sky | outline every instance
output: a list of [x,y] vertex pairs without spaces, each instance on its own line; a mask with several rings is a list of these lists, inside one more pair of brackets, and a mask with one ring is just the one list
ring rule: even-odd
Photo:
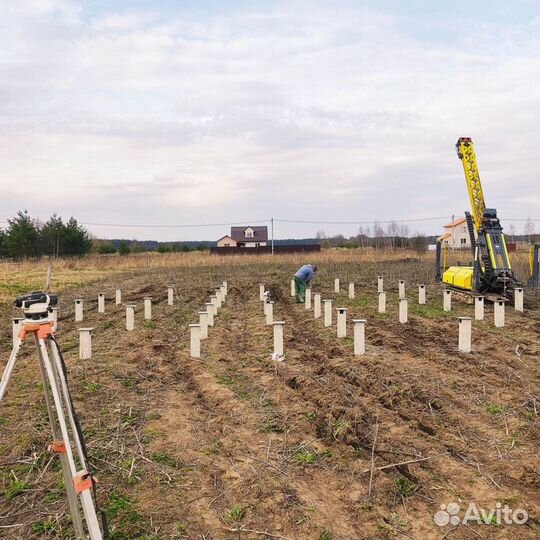
[[[95,237],[168,240],[214,240],[229,232],[229,224],[263,224],[274,217],[276,238],[307,237],[317,233],[353,235],[373,221],[406,220],[410,233],[437,234],[452,215],[462,215],[469,206],[463,170],[454,148],[458,136],[473,137],[487,205],[498,209],[504,228],[522,232],[525,218],[535,219],[540,232],[540,6],[536,0],[454,0],[450,2],[410,0],[318,1],[142,1],[0,0],[0,223],[26,208],[34,218],[45,220],[54,212],[66,218],[74,215]],[[347,223],[294,223],[290,221]]]

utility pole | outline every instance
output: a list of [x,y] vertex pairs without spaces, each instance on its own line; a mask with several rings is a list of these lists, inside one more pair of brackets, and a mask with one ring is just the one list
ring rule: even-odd
[[453,213],[452,216],[452,232],[451,236],[452,242],[452,249],[454,249],[455,245],[454,226],[454,221],[455,217]]
[[274,255],[274,219],[272,216],[271,221],[271,254]]

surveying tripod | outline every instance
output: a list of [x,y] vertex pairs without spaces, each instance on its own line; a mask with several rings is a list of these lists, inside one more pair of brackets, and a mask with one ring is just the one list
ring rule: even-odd
[[[16,306],[23,309],[24,317],[19,335],[15,341],[13,348],[0,382],[0,403],[5,395],[22,343],[31,336],[35,342],[53,440],[48,449],[59,456],[76,539],[102,540],[103,536],[98,521],[93,496],[95,496],[95,480],[88,471],[85,443],[76,413],[73,406],[67,382],[66,367],[58,345],[54,337],[52,323],[49,319],[49,306],[57,304],[57,297],[41,292],[34,292],[26,296],[18,297],[15,302]],[[102,524],[106,537],[108,536],[106,522],[102,513]]]

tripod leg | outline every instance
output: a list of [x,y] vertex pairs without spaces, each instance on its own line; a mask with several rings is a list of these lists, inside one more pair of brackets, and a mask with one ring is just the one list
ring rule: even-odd
[[[57,419],[65,450],[64,454],[68,463],[70,478],[66,478],[66,484],[69,483],[74,487],[74,477],[78,475],[71,446],[67,422],[64,413],[64,409],[62,401],[61,389],[59,388],[57,375],[58,370],[54,369],[49,357],[46,343],[43,338],[38,338],[38,350],[40,355],[40,359],[43,363],[53,398]],[[102,537],[92,499],[88,490],[80,492],[80,500],[89,534],[90,540],[102,540]],[[73,419],[70,417],[70,424],[73,425]]]
[[[77,540],[84,540],[86,537],[81,514],[76,493],[74,488],[72,474],[65,451],[59,451],[58,454],[60,459],[70,512],[75,533]],[[52,431],[54,441],[58,441],[62,440],[62,436],[59,430],[51,400],[51,389],[37,337],[34,333],[38,353],[39,363],[45,395],[45,399]]]
[[74,441],[77,451],[77,455],[81,468],[86,468],[85,452],[83,450],[82,444],[79,437],[76,423],[75,422],[75,417],[71,403],[69,390],[63,369],[59,353],[55,343],[51,340],[47,340],[48,351],[50,351],[52,360],[51,364],[54,371],[60,392],[63,398]]
[[7,389],[8,384],[17,359],[17,357],[22,341],[19,337],[15,343],[10,356],[7,363],[0,382],[0,402],[4,396]]
[[[77,424],[75,420],[75,415],[72,407],[69,390],[65,376],[59,352],[55,342],[52,339],[40,340],[46,354],[49,349],[52,354],[51,370],[54,373],[57,390],[63,399],[65,409],[71,429],[71,433],[77,450],[77,456],[81,469],[86,470],[86,464],[85,453],[83,449],[83,444],[80,438]],[[85,518],[91,540],[101,540],[102,536],[97,517],[93,499],[89,489],[80,492],[80,500]]]

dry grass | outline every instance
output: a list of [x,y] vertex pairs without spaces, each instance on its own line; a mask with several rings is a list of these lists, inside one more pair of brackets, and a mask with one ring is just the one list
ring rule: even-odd
[[[324,250],[319,253],[302,253],[269,255],[241,255],[219,256],[204,252],[176,253],[159,254],[154,252],[150,253],[134,254],[122,257],[117,255],[95,255],[77,259],[66,259],[52,262],[53,273],[51,289],[57,292],[97,281],[109,277],[139,270],[189,268],[222,268],[233,274],[235,268],[250,266],[262,267],[272,265],[278,268],[304,264],[308,262],[319,265],[340,265],[346,263],[366,264],[370,263],[381,264],[381,268],[386,263],[406,262],[412,260],[425,263],[426,268],[434,267],[435,252],[420,254],[411,250],[377,250],[368,249],[332,249]],[[18,294],[45,287],[50,260],[45,259],[37,261],[3,262],[0,267],[0,302],[8,301]],[[512,259],[516,273],[522,281],[526,281],[528,274],[528,264],[527,253],[512,253]],[[470,254],[467,250],[448,253],[447,264],[467,263],[470,259]]]

